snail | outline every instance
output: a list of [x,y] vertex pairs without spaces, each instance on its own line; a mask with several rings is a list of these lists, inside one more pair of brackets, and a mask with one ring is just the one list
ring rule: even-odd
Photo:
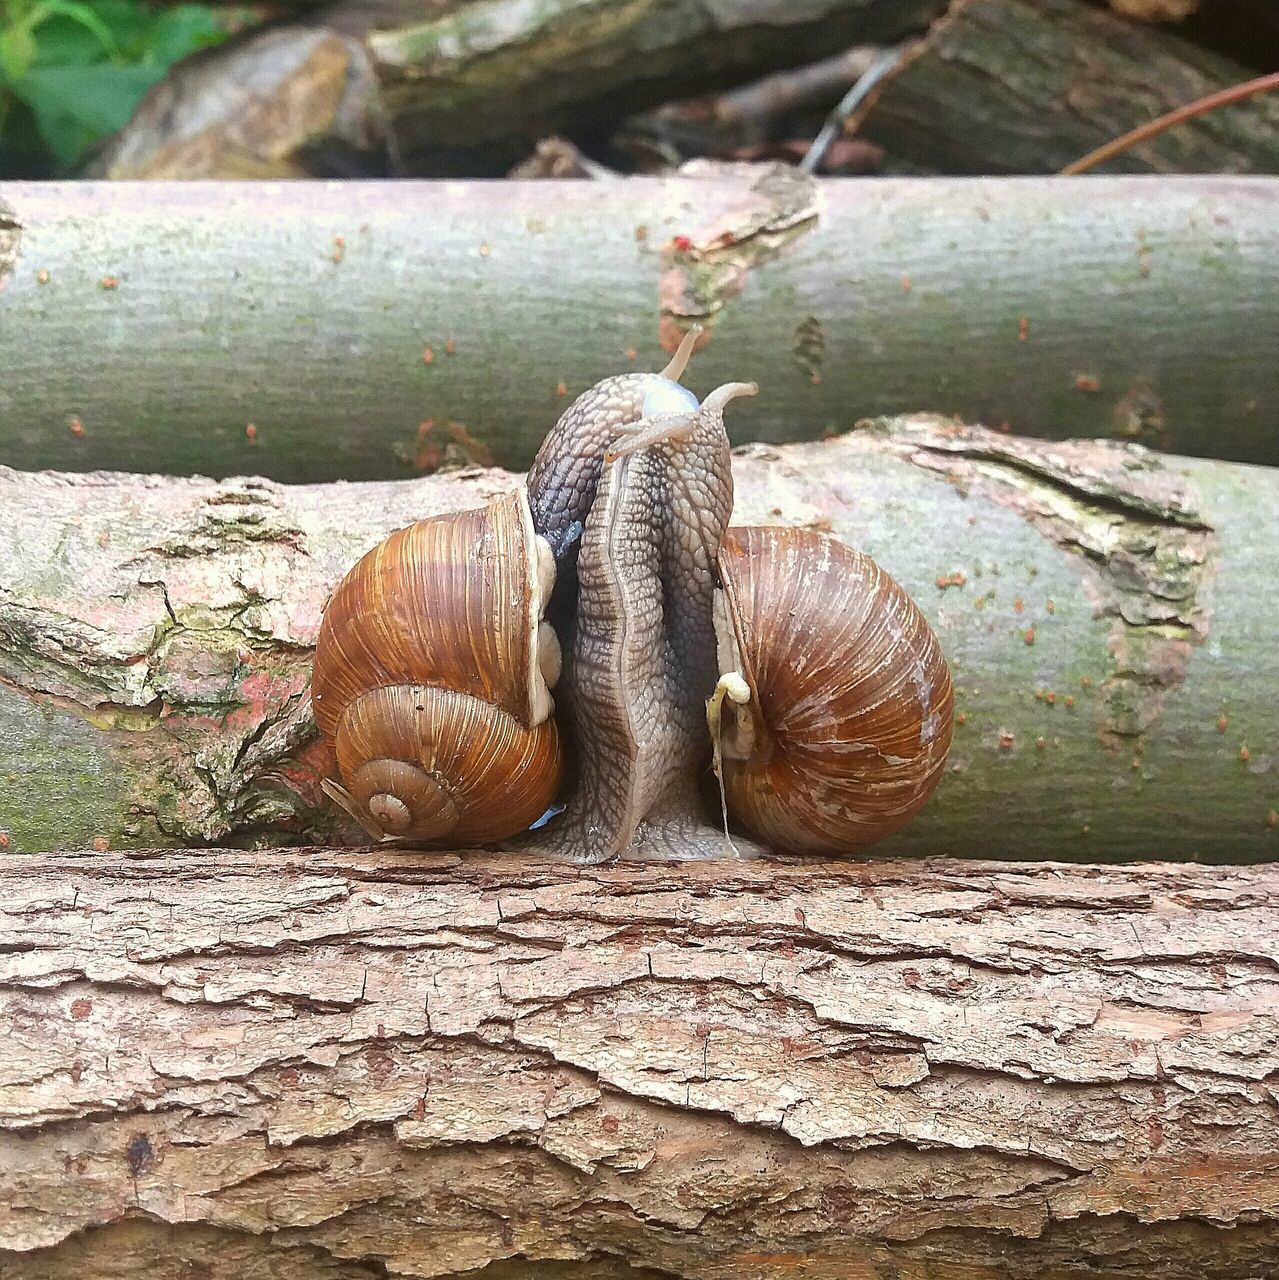
[[546,812],[559,786],[564,762],[551,692],[560,672],[560,650],[554,630],[542,620],[555,578],[549,545],[534,533],[526,496],[517,491],[482,508],[433,517],[398,531],[367,553],[338,585],[326,608],[317,639],[311,694],[318,729],[333,746],[345,786],[327,779],[323,788],[375,837],[485,844],[517,834]]
[[730,528],[719,550],[721,589],[715,595],[715,620],[721,676],[706,712],[728,809],[748,831],[771,847],[790,852],[816,853],[871,844],[899,830],[921,809],[941,777],[951,739],[953,698],[951,678],[938,641],[912,599],[872,559],[838,541],[804,528]]
[[[326,613],[317,648],[317,724],[335,743],[345,786],[332,791],[373,833],[384,837],[489,842],[576,859],[701,857],[764,850],[833,853],[880,839],[908,821],[936,787],[949,744],[953,692],[939,644],[911,599],[869,559],[832,539],[796,529],[729,529],[733,503],[730,449],[722,415],[731,400],[757,392],[753,383],[726,383],[700,402],[680,382],[697,335],[694,330],[660,373],[630,373],[606,379],[577,398],[548,434],[527,476],[527,489],[503,508],[519,528],[478,556],[525,587],[502,614],[459,614],[446,642],[425,623],[469,603],[457,590],[459,570],[423,572],[407,530],[368,555],[338,589]],[[538,741],[501,737],[512,763],[470,790],[463,778],[477,756],[497,756],[498,738],[485,736],[482,751],[456,730],[480,731],[458,715],[438,734],[423,724],[454,692],[491,703]],[[521,642],[476,632],[475,645],[531,678],[509,685],[469,669],[463,626],[512,627]],[[413,525],[448,528],[446,555],[466,560],[475,512]],[[373,719],[387,710],[394,688],[408,727],[373,733]],[[711,772],[721,785],[724,833],[706,819]],[[726,841],[729,815],[764,847]],[[478,815],[485,797],[508,819],[500,831]],[[393,565],[403,555],[416,561],[412,574]],[[389,597],[379,583],[384,573],[399,585]],[[389,602],[398,624],[377,620]],[[562,756],[572,761],[557,792]],[[379,656],[388,641],[396,662]],[[560,706],[550,717],[551,686]]]

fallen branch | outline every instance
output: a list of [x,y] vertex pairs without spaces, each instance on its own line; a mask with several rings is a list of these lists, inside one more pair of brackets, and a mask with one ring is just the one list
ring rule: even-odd
[[813,0],[799,7],[788,0],[755,0],[749,5],[708,5],[696,0],[669,0],[658,6],[622,0],[549,0],[482,0],[438,6],[415,0],[349,0],[302,22],[272,26],[178,64],[147,98],[95,167],[95,176],[116,178],[294,176],[315,171],[315,153],[342,147],[367,161],[380,158],[383,138],[397,174],[499,173],[520,158],[534,139],[588,122],[605,137],[615,121],[674,97],[713,89],[835,53],[859,41],[894,40],[923,29],[945,6],[945,0]]
[[[919,602],[937,629],[955,675],[957,720],[949,771],[923,815],[885,847],[893,851],[1091,859],[1187,856],[1248,860],[1279,853],[1279,751],[1273,705],[1279,672],[1270,599],[1279,573],[1279,471],[1170,458],[1115,444],[1038,444],[937,419],[901,419],[817,445],[749,449],[734,462],[738,523],[790,523],[826,529],[877,558]],[[336,579],[375,541],[420,516],[474,505],[518,482],[510,473],[474,470],[411,482],[287,488],[264,480],[166,480],[153,477],[0,473],[0,563],[0,824],[12,849],[195,842],[366,839],[360,831],[338,828],[317,783],[331,764],[316,744],[306,693],[319,614]]]
[[[1122,133],[1178,107],[1250,78],[1246,67],[1194,45],[1178,34],[1134,24],[1075,0],[957,0],[947,15],[936,23],[911,58],[856,119],[862,134],[908,164],[911,172],[988,173],[1054,173]],[[1111,171],[1170,173],[1279,172],[1279,100],[1259,97],[1143,141],[1110,161]]]
[[508,859],[213,850],[124,859],[112,854],[0,858],[0,1270],[8,1280],[270,1274],[281,1279],[472,1276],[484,1268],[509,1279],[655,1276],[721,1280],[777,1276],[944,1275],[958,1280],[1091,1274],[1126,1280],[1243,1280],[1279,1269],[1279,1124],[1272,1085],[1279,1062],[1279,869],[1156,865],[1106,869],[933,861],[804,866],[716,863],[578,870]]
[[13,466],[227,475],[253,471],[288,480],[406,476],[453,444],[455,454],[523,467],[569,398],[612,371],[664,364],[662,353],[694,321],[713,332],[694,369],[700,386],[751,377],[762,393],[733,420],[737,439],[809,440],[870,414],[937,410],[1041,436],[1119,436],[1184,452],[1279,463],[1279,290],[1274,289],[1276,179],[933,181],[813,181],[786,169],[703,167],[707,178],[505,184],[9,184],[0,206],[0,457]]

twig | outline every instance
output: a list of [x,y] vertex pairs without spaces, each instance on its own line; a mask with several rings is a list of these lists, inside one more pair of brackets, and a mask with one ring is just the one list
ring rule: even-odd
[[1178,108],[1134,129],[1094,150],[1061,170],[1063,176],[1081,174],[1178,124],[1256,95],[1279,88],[1279,73],[1273,73],[1225,89]]
[[800,171],[811,174],[816,171],[826,152],[843,129],[845,119],[861,105],[874,88],[904,61],[905,50],[899,47],[884,51],[857,81],[829,115],[822,129],[799,164]]

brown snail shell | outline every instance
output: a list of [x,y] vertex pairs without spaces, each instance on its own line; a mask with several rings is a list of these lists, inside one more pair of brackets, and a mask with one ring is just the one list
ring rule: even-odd
[[555,579],[550,547],[534,533],[526,495],[520,489],[481,508],[438,516],[398,531],[365,555],[335,588],[317,638],[311,698],[320,733],[333,744],[345,788],[329,782],[325,788],[375,836],[485,843],[521,832],[546,812],[555,797],[562,771],[562,752],[549,691],[559,676],[560,652],[554,631],[541,619]]
[[919,811],[940,779],[952,734],[953,686],[939,643],[915,603],[873,560],[836,540],[802,528],[730,528],[720,549],[716,618],[721,680],[707,713],[718,745],[727,810],[752,834],[781,852],[832,853],[873,843],[897,831]]

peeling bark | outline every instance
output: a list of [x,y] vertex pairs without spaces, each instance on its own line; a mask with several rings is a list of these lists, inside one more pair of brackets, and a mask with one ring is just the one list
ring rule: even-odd
[[28,856],[0,861],[0,1118],[0,1274],[7,1280],[138,1275],[384,1276],[621,1277],[1020,1277],[1064,1276],[1244,1280],[1279,1268],[1279,870],[1158,865],[1106,869],[927,861],[829,865],[727,863],[581,869],[497,858],[318,851]]
[[439,456],[422,438],[456,432],[504,466],[525,466],[568,399],[610,372],[663,364],[656,341],[694,318],[714,324],[693,375],[704,386],[750,377],[762,393],[734,417],[735,442],[814,439],[868,415],[932,410],[1044,437],[1117,436],[1185,453],[1279,463],[1279,291],[1272,287],[1279,242],[1279,183],[1259,179],[914,181],[799,180],[793,171],[732,168],[698,179],[482,184],[9,184],[4,193],[22,230],[19,255],[0,299],[0,459],[20,467],[109,468],[219,476],[254,471],[287,481],[403,477]]
[[[1279,574],[1279,471],[1159,456],[1134,445],[1030,442],[922,416],[872,424],[823,444],[740,450],[734,465],[737,524],[786,523],[825,529],[876,558],[919,603],[938,633],[955,678],[957,724],[947,774],[923,814],[882,848],[901,853],[1128,859],[1177,856],[1250,861],[1279,853],[1279,746],[1273,701],[1279,678],[1270,591]],[[331,763],[316,741],[306,692],[321,610],[334,583],[374,542],[421,516],[475,505],[519,482],[511,473],[473,469],[403,483],[289,487],[258,479],[215,481],[0,471],[0,563],[0,827],[13,849],[213,842],[364,841],[362,832],[340,826],[318,788]]]

